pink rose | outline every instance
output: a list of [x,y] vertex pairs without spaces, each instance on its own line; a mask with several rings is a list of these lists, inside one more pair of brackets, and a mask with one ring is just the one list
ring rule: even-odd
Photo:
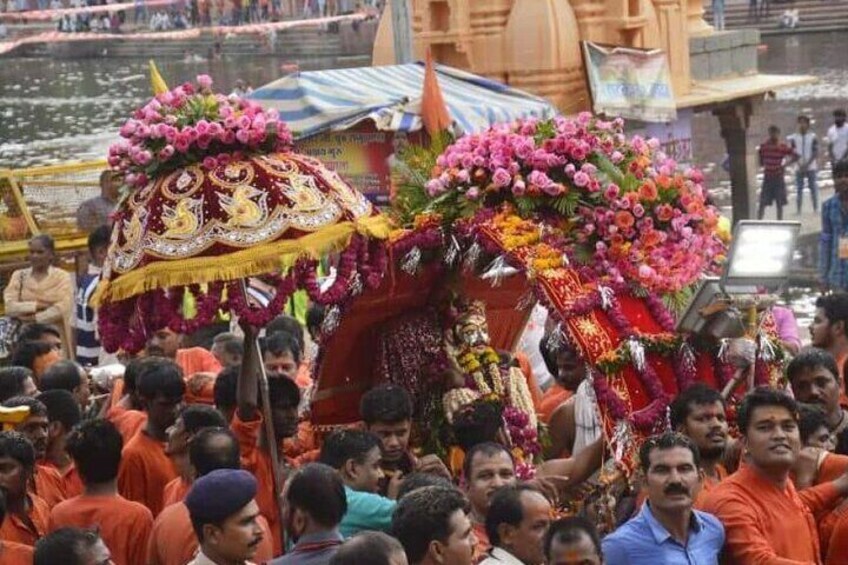
[[533,170],[528,177],[530,184],[534,185],[539,188],[544,190],[547,187],[554,183],[546,174],[537,170]]
[[590,177],[586,173],[581,170],[575,174],[572,180],[577,187],[584,187],[588,185],[590,181]]
[[175,152],[175,148],[170,144],[164,146],[159,152],[159,159],[164,161],[169,159],[173,156]]
[[264,130],[251,129],[253,130],[249,130],[250,137],[249,144],[253,145],[257,145],[261,143],[265,140],[267,136]]
[[137,153],[134,160],[137,164],[141,166],[145,166],[149,164],[152,160],[152,155],[150,151],[145,150]]
[[208,156],[203,159],[202,164],[203,168],[210,171],[214,169],[218,166],[218,161],[214,157]]
[[585,159],[587,155],[586,150],[581,146],[577,145],[571,149],[571,158],[577,161],[581,161]]
[[521,196],[525,194],[526,190],[526,185],[524,181],[520,180],[516,180],[512,187],[512,191],[515,196]]
[[197,132],[198,136],[209,132],[210,123],[204,119],[198,121],[194,127]]
[[137,122],[133,119],[129,120],[120,128],[119,132],[122,137],[129,138],[134,134],[137,128]]
[[223,144],[231,145],[235,143],[236,137],[234,132],[230,130],[226,130],[220,138]]
[[201,89],[207,90],[210,89],[213,83],[212,79],[209,75],[205,74],[201,74],[196,77],[196,80]]
[[515,155],[521,159],[527,159],[533,152],[535,148],[533,142],[528,140],[525,140],[515,146]]
[[502,168],[498,168],[493,175],[492,180],[493,183],[496,187],[501,188],[508,186],[512,180],[512,178],[508,171]]
[[248,129],[251,124],[251,120],[247,115],[242,115],[236,120],[236,124],[238,128],[243,129]]
[[212,122],[209,124],[209,128],[208,132],[211,136],[215,138],[219,137],[224,130],[218,122]]
[[541,187],[544,192],[551,196],[559,196],[565,192],[565,187],[561,183],[557,183],[551,182],[548,186]]
[[176,136],[173,144],[176,150],[181,153],[185,153],[188,149],[191,143],[189,136],[184,132],[179,132]]
[[250,132],[245,129],[240,129],[236,132],[235,136],[238,141],[243,144],[248,144],[250,140]]
[[225,166],[226,165],[232,160],[230,155],[226,153],[220,153],[217,157],[218,162],[221,166]]
[[445,188],[439,179],[432,179],[426,183],[425,188],[427,192],[430,197],[434,197],[440,194],[445,191]]
[[473,185],[466,193],[466,197],[472,200],[476,200],[480,195],[480,191],[478,187],[474,186]]
[[199,135],[197,139],[197,144],[201,149],[205,149],[209,146],[213,139],[211,135],[207,132]]

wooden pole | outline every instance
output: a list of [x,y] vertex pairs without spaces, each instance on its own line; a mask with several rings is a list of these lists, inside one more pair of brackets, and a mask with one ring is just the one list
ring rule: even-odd
[[[285,545],[286,534],[284,517],[282,512],[283,504],[282,493],[285,481],[279,459],[273,421],[267,372],[261,357],[261,351],[258,334],[255,339],[255,353],[260,356],[257,364],[259,368],[259,395],[261,400],[267,445],[273,472],[273,484],[281,534],[281,539]],[[247,300],[247,279],[241,279],[241,290]]]
[[412,23],[410,4],[410,0],[391,0],[391,9],[394,40],[395,64],[407,64],[413,62]]

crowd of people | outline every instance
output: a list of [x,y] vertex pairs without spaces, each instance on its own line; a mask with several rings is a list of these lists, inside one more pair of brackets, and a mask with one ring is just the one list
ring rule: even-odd
[[[788,356],[784,388],[758,387],[739,397],[696,383],[672,399],[666,420],[638,447],[632,477],[617,471],[595,395],[579,350],[550,326],[502,357],[501,363],[518,371],[532,394],[532,411],[547,425],[549,440],[532,477],[517,458],[504,429],[504,407],[481,398],[454,412],[447,424],[454,442],[448,454],[424,449],[433,430],[416,419],[416,400],[402,383],[375,383],[361,396],[357,421],[328,430],[311,424],[315,360],[321,350],[322,306],[310,305],[301,319],[283,313],[262,329],[232,321],[189,336],[164,328],[151,334],[139,355],[108,355],[99,345],[96,310],[90,305],[107,254],[118,183],[111,171],[100,176],[101,194],[82,203],[76,216],[79,229],[88,232],[88,270],[76,279],[56,265],[55,244],[47,234],[29,240],[29,266],[13,272],[3,292],[6,317],[21,325],[3,336],[10,353],[0,378],[0,564],[230,565],[255,562],[292,565],[363,564],[527,565],[729,563],[848,564],[848,393],[843,380],[848,362],[848,293],[840,290],[819,296],[808,347],[803,348],[791,310],[775,307],[774,316],[780,341]],[[799,121],[800,158],[817,145],[806,141],[807,123]],[[268,374],[267,406],[262,400],[261,368]]]
[[[306,19],[341,16],[359,13],[378,15],[386,4],[380,0],[176,0],[172,3],[150,5],[144,0],[133,0],[133,7],[126,10],[114,10],[106,14],[88,12],[69,15],[62,15],[55,18],[58,31],[118,31],[130,18],[135,27],[145,26],[152,30],[183,29],[190,27],[221,25],[239,25],[281,21],[285,19]],[[0,12],[24,12],[34,10],[56,10],[106,5],[122,3],[116,0],[24,0],[0,0]],[[174,20],[178,15],[184,19],[185,27],[176,26],[166,27],[161,26],[162,14]],[[109,25],[104,28],[104,17],[109,21]]]
[[813,210],[817,212],[819,208],[819,192],[818,187],[819,161],[826,156],[831,166],[835,190],[838,196],[844,184],[839,178],[848,174],[848,125],[846,125],[846,110],[838,109],[833,112],[834,122],[827,130],[821,142],[811,127],[811,118],[806,115],[798,116],[796,122],[797,126],[796,131],[781,139],[781,129],[776,124],[768,127],[768,138],[761,143],[758,149],[759,162],[763,170],[763,182],[759,201],[758,218],[762,219],[767,208],[774,203],[778,220],[783,219],[783,209],[788,203],[785,175],[787,167],[793,167],[796,192],[796,214],[800,216],[803,206],[803,197],[805,186],[809,192]]
[[[329,430],[313,426],[309,410],[314,393],[313,368],[321,347],[322,307],[311,304],[302,321],[284,313],[262,329],[235,322],[189,336],[165,328],[152,333],[140,354],[109,357],[99,346],[92,298],[110,239],[109,217],[115,205],[115,177],[104,171],[100,195],[82,204],[77,221],[89,233],[89,270],[76,280],[55,264],[55,246],[49,236],[37,236],[29,242],[29,267],[13,272],[4,291],[6,314],[23,325],[7,337],[11,354],[0,379],[0,564],[230,565],[256,562],[280,565],[446,565],[711,564],[848,564],[848,403],[843,376],[848,360],[848,292],[821,295],[810,331],[811,346],[803,349],[793,317],[777,313],[779,337],[789,356],[785,389],[759,387],[736,399],[699,382],[682,391],[670,404],[667,423],[639,446],[632,477],[612,470],[598,406],[580,351],[549,326],[513,355],[505,351],[502,363],[516,364],[533,393],[533,411],[548,425],[550,440],[532,478],[522,470],[504,430],[504,413],[491,402],[475,401],[455,413],[448,424],[457,446],[448,454],[428,452],[424,447],[433,429],[417,429],[414,397],[401,384],[376,383],[360,397],[359,421]],[[267,407],[260,392],[260,363],[268,376]]]

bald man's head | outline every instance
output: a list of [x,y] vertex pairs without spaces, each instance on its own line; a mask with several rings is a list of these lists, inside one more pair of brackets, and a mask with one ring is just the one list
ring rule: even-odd
[[221,469],[240,469],[240,449],[237,439],[228,428],[205,428],[196,434],[189,443],[189,461],[195,472],[195,479],[203,476],[214,470]]

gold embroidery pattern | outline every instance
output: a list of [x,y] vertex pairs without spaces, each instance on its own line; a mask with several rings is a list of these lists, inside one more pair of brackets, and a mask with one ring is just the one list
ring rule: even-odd
[[152,182],[123,204],[121,228],[114,246],[112,267],[117,274],[130,271],[146,260],[191,258],[202,254],[215,245],[239,249],[270,242],[285,236],[288,230],[312,233],[344,220],[351,221],[372,215],[373,209],[370,203],[317,161],[282,153],[236,161],[207,172],[198,166],[188,166]]
[[173,172],[166,177],[160,185],[162,194],[169,199],[176,200],[193,196],[197,191],[203,185],[205,177],[203,170],[198,165],[193,165]]

